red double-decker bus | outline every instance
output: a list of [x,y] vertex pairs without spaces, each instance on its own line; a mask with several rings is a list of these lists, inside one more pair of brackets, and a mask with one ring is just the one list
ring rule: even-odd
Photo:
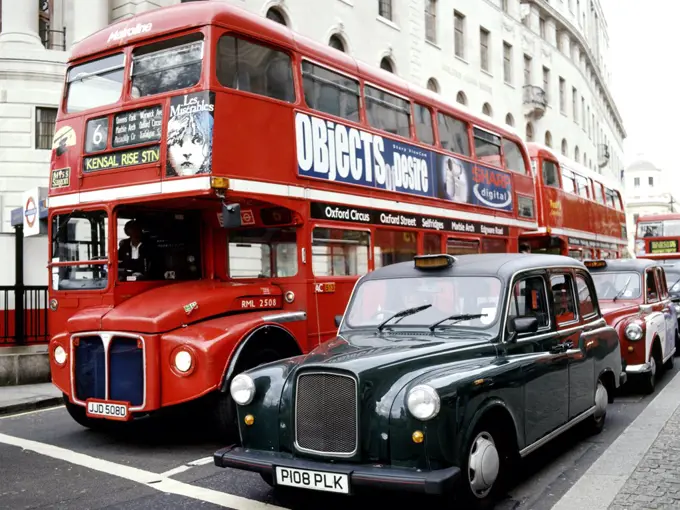
[[622,258],[627,244],[626,221],[620,186],[612,180],[558,154],[547,147],[534,143],[528,143],[527,147],[531,158],[535,177],[539,228],[537,232],[525,234],[521,239],[532,247],[532,251],[565,255],[581,260],[596,258]]
[[517,252],[519,232],[536,228],[534,185],[528,155],[517,135],[463,111],[426,90],[413,87],[392,74],[366,66],[343,53],[304,38],[275,23],[220,2],[197,2],[151,11],[102,30],[72,49],[52,153],[49,199],[51,369],[54,384],[63,391],[69,413],[81,424],[92,427],[107,419],[126,420],[204,396],[214,406],[219,424],[228,429],[233,420],[233,405],[227,389],[234,374],[262,363],[307,352],[336,333],[336,317],[342,314],[357,278],[368,271],[424,253]]
[[666,213],[664,214],[658,214],[639,216],[636,221],[635,253],[637,257],[656,259],[680,259],[680,213]]

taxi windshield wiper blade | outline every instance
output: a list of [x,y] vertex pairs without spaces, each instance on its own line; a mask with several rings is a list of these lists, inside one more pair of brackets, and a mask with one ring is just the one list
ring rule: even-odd
[[629,284],[632,279],[632,276],[630,276],[626,282],[626,283],[620,292],[614,297],[612,301],[614,302],[624,294],[627,289]]
[[485,317],[489,314],[483,313],[476,314],[458,314],[449,316],[444,318],[428,327],[432,332],[438,326],[444,322],[451,320],[456,321],[452,325],[456,323],[461,321],[477,319],[483,317]]
[[431,307],[431,304],[427,304],[416,307],[409,308],[396,313],[385,320],[377,326],[378,331],[382,331],[385,326],[391,321],[396,318],[400,320],[405,317],[409,316]]

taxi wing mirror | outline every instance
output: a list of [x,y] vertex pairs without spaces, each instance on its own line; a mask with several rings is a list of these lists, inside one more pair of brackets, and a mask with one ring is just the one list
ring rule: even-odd
[[335,325],[337,327],[339,327],[341,323],[343,315],[336,315],[334,319]]
[[517,338],[518,335],[537,332],[539,324],[537,317],[532,316],[513,317],[510,322],[510,334],[509,341],[514,342]]
[[223,228],[227,229],[238,228],[242,226],[241,217],[240,204],[237,203],[233,204],[228,204],[222,203],[222,212]]

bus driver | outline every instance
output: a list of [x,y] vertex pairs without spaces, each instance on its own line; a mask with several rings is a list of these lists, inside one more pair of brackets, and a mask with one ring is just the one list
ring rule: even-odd
[[146,245],[142,243],[142,229],[136,221],[132,220],[125,224],[124,231],[128,238],[120,241],[118,252],[119,269],[122,279],[130,275],[137,277],[148,275],[150,259]]

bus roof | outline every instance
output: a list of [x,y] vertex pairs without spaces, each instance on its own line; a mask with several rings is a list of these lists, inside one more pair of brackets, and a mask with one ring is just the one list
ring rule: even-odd
[[110,52],[132,43],[138,43],[205,25],[217,25],[233,28],[241,34],[248,35],[291,50],[295,50],[311,59],[345,73],[364,78],[364,80],[417,101],[423,102],[442,110],[447,110],[462,114],[467,120],[484,129],[491,129],[500,135],[509,136],[524,144],[521,137],[514,129],[472,112],[463,105],[445,100],[443,96],[409,82],[397,75],[360,61],[343,52],[294,32],[287,27],[241,8],[221,2],[190,2],[148,11],[111,25],[87,37],[73,48],[69,60],[71,64],[83,59]]
[[583,165],[558,153],[551,148],[541,144],[533,142],[527,142],[527,148],[531,158],[542,152],[547,152],[557,160],[559,164],[595,181],[599,182],[609,188],[618,191],[621,195],[622,189],[622,185],[616,180],[602,174],[595,172]]
[[642,215],[638,216],[637,221],[638,223],[647,222],[656,222],[670,220],[680,220],[680,213],[660,213],[658,214],[654,214]]

